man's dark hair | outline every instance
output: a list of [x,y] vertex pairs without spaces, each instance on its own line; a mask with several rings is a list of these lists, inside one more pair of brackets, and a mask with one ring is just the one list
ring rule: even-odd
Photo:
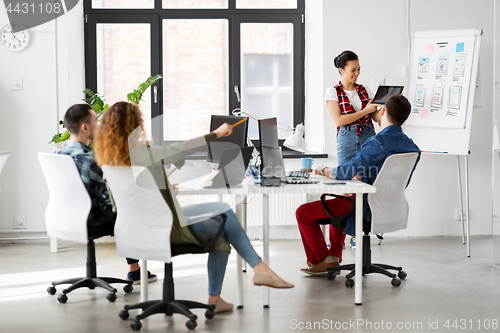
[[410,114],[411,110],[411,105],[407,98],[401,95],[394,95],[389,97],[385,103],[386,110],[389,121],[396,125],[402,125],[406,120]]
[[89,111],[92,110],[90,106],[86,104],[75,104],[68,109],[64,117],[64,125],[70,134],[78,135],[80,129],[80,125],[83,123],[90,124],[91,119],[91,115]]

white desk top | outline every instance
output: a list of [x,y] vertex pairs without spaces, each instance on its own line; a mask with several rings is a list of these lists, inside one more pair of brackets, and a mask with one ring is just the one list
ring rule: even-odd
[[[257,194],[295,194],[299,193],[310,194],[333,193],[375,193],[376,191],[374,186],[356,180],[344,181],[338,181],[326,178],[319,179],[315,177],[315,178],[321,181],[317,184],[286,184],[282,183],[281,186],[272,186],[268,187],[253,183],[245,179],[242,184],[230,187],[230,189],[226,188],[205,188],[199,191],[187,190],[179,190],[178,195],[211,195],[215,194],[219,195],[228,194],[234,195]],[[337,182],[341,182],[346,184],[336,185],[328,185],[324,183],[334,183]]]

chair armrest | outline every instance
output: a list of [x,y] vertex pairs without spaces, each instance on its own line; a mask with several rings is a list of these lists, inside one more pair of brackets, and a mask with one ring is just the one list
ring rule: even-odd
[[[327,193],[323,193],[325,194],[322,194],[320,199],[323,207],[325,211],[329,217],[331,221],[332,226],[337,228],[344,229],[348,218],[353,215],[353,214],[355,210],[355,199],[345,196]],[[353,202],[353,203],[350,210],[345,214],[339,217],[335,217],[328,209],[328,208],[326,204],[326,199],[324,199],[328,196],[332,196],[332,197],[345,199],[350,201]]]
[[219,229],[218,230],[213,239],[209,240],[206,239],[202,237],[196,232],[192,226],[193,225],[188,225],[188,227],[190,231],[194,237],[203,247],[205,252],[211,252],[215,250],[215,245],[223,230],[227,219],[227,215],[225,213],[221,213],[223,214],[220,214],[222,218]]

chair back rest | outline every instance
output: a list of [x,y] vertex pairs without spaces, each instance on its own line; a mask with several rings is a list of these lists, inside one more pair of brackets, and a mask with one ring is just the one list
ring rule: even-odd
[[58,154],[38,153],[38,157],[46,180],[49,191],[49,200],[45,215],[47,234],[52,237],[78,242],[87,243],[88,239],[87,228],[87,221],[91,206],[91,199],[78,171],[73,158],[67,155]]
[[0,154],[0,175],[1,173],[3,168],[6,162],[10,155],[10,151],[1,151]]
[[109,187],[117,209],[117,218],[114,233],[118,254],[123,257],[147,260],[158,260],[167,263],[171,262],[170,236],[173,220],[172,212],[165,201],[151,173],[147,168],[140,166],[125,167],[104,165],[102,169]]
[[376,193],[368,194],[368,201],[372,214],[372,222],[371,233],[384,233],[398,230],[406,228],[408,219],[409,209],[408,203],[405,194],[405,189],[414,166],[418,157],[418,153],[404,153],[402,154],[395,154],[387,157],[373,184],[376,188]]

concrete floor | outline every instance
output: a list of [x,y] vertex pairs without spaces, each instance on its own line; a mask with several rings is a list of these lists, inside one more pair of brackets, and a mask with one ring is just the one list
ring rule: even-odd
[[[460,331],[465,332],[498,332],[500,328],[500,271],[491,266],[492,249],[491,237],[472,237],[472,257],[467,259],[464,245],[459,237],[431,237],[427,238],[387,238],[381,246],[376,245],[376,240],[372,238],[372,253],[374,262],[402,265],[409,275],[398,288],[391,287],[389,278],[378,275],[364,276],[362,306],[354,306],[354,289],[346,289],[344,274],[331,281],[325,278],[305,276],[298,270],[306,264],[300,240],[271,241],[271,267],[283,278],[295,284],[295,288],[287,290],[271,290],[271,308],[262,308],[262,289],[252,285],[253,272],[244,273],[244,309],[218,315],[212,320],[206,320],[202,310],[193,310],[199,316],[196,332],[273,332],[322,331],[363,332],[385,331],[422,332]],[[55,297],[44,292],[51,281],[84,275],[85,246],[77,244],[61,244],[59,254],[50,254],[48,244],[1,244],[0,249],[1,260],[0,279],[0,332],[45,332],[49,333],[131,332],[129,320],[123,321],[117,315],[124,305],[140,301],[139,286],[130,294],[124,294],[120,285],[117,302],[109,303],[106,299],[106,291],[101,289],[91,290],[80,289],[69,294],[67,304],[59,304]],[[174,258],[174,267],[177,298],[207,301],[206,255],[187,255]],[[97,247],[98,271],[99,276],[125,277],[127,268],[124,259],[118,257],[113,243],[99,243]],[[142,332],[187,332],[185,316],[175,314],[171,317],[156,315],[143,321]],[[222,295],[229,302],[236,302],[235,255],[232,251]],[[160,299],[163,275],[163,263],[149,262],[149,269],[159,276],[160,281],[149,284],[149,299]],[[353,262],[355,250],[348,247],[344,252],[344,262]],[[262,253],[262,242],[254,241],[257,252]],[[131,311],[131,316],[139,313]]]

